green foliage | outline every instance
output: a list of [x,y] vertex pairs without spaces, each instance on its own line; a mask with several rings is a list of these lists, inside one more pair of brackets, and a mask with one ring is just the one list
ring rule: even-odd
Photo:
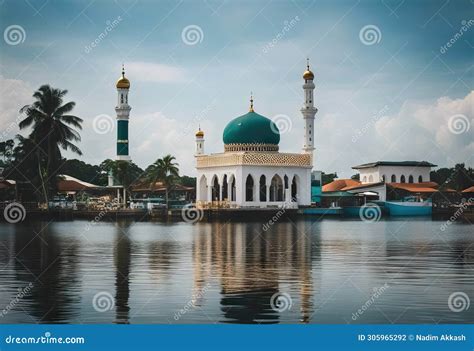
[[360,175],[361,174],[357,173],[353,175],[352,174],[351,179],[359,181],[360,179]]
[[90,183],[103,186],[107,186],[107,172],[101,169],[101,167],[97,165],[91,165],[79,160],[75,159],[69,160],[63,160],[63,161],[59,168],[59,173],[68,175]]
[[184,176],[179,177],[178,183],[184,186],[191,187],[195,187],[196,185],[196,177],[191,177],[183,175]]
[[327,174],[323,172],[322,175],[322,181],[323,185],[325,185],[332,182],[334,179],[338,178],[337,175],[337,173],[331,173]]
[[441,168],[430,173],[430,177],[431,181],[438,183],[442,189],[445,188],[451,188],[456,190],[461,191],[474,185],[474,169],[470,167],[466,169],[465,164],[461,163],[462,164],[457,164],[451,168]]
[[177,182],[179,178],[179,172],[178,163],[175,162],[175,157],[168,154],[162,158],[158,159],[151,165],[146,169],[146,173],[145,178],[151,185],[152,191],[157,181],[158,182],[162,182],[166,189],[165,194],[167,207],[168,205],[168,198],[169,192]]
[[81,150],[73,143],[81,140],[78,130],[82,129],[82,119],[76,116],[69,114],[75,106],[75,102],[68,102],[63,105],[63,98],[67,94],[67,90],[63,90],[52,88],[48,85],[42,85],[32,96],[36,99],[32,104],[27,105],[20,109],[20,113],[24,113],[25,117],[19,124],[20,129],[32,128],[28,138],[34,147],[32,151],[36,156],[37,173],[44,196],[43,200],[47,202],[50,194],[56,187],[58,171],[62,160],[61,153],[61,149],[70,151],[82,155]]

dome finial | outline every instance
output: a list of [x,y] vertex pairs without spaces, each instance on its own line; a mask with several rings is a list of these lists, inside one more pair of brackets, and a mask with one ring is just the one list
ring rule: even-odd
[[204,132],[201,130],[200,125],[199,123],[198,128],[198,130],[195,135],[197,136],[195,137],[203,138],[204,136]]
[[253,94],[254,93],[250,92],[250,107],[249,112],[254,112],[253,103],[254,99],[253,101]]
[[125,89],[129,89],[130,87],[130,82],[125,76],[125,72],[124,65],[122,62],[122,67],[121,76],[117,82],[116,85],[117,88]]
[[309,62],[309,58],[307,58],[307,69],[303,74],[303,79],[308,80],[312,80],[314,79],[314,75],[312,71],[310,69]]

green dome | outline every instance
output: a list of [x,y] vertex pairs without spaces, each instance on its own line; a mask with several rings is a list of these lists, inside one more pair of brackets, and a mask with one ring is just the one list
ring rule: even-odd
[[254,112],[252,110],[246,114],[236,118],[229,122],[225,128],[223,134],[223,140],[224,144],[271,144],[278,145],[280,140],[280,135],[278,127],[272,120]]

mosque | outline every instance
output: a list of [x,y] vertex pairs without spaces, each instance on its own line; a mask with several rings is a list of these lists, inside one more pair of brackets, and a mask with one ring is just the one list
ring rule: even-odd
[[196,206],[203,208],[216,207],[243,208],[273,208],[277,207],[294,208],[311,205],[311,171],[313,167],[314,137],[314,121],[317,109],[314,105],[314,75],[309,66],[309,62],[303,76],[304,103],[301,111],[304,123],[303,149],[301,153],[287,153],[279,151],[280,133],[277,125],[270,119],[255,112],[252,96],[250,100],[250,109],[247,113],[232,120],[228,123],[223,132],[224,152],[211,154],[206,154],[204,146],[204,132],[200,128],[196,135],[196,150],[195,154],[197,174],[196,187]]

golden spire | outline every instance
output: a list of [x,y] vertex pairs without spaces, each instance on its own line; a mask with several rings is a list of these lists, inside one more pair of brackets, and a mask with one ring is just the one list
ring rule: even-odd
[[117,82],[116,85],[117,88],[128,89],[130,88],[130,81],[126,78],[125,77],[125,73],[124,64],[122,64],[122,71],[121,76]]
[[307,58],[307,69],[303,74],[303,78],[306,80],[312,80],[314,79],[314,75],[312,71],[310,69],[309,62],[309,58]]
[[254,112],[253,103],[254,99],[253,101],[253,94],[251,91],[250,102],[250,107],[249,112]]
[[204,132],[201,130],[200,125],[199,123],[199,127],[197,128],[199,128],[195,135],[197,136],[195,137],[204,137]]

